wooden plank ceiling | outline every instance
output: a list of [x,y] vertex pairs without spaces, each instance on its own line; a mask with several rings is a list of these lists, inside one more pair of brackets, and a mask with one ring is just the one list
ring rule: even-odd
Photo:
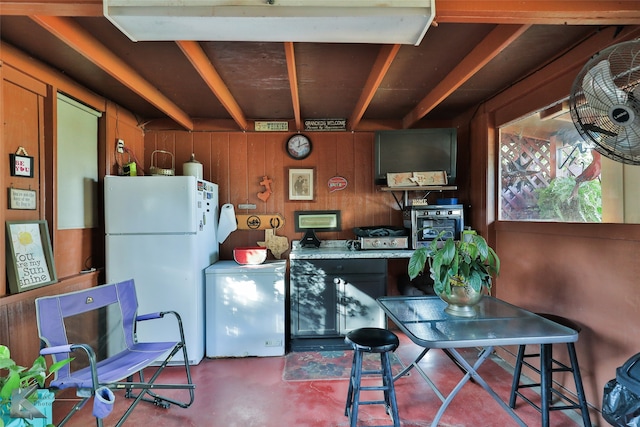
[[431,123],[444,123],[474,108],[610,26],[615,27],[615,35],[635,34],[640,24],[640,1],[436,0],[436,18],[419,46],[361,44],[226,42],[179,41],[175,42],[132,42],[102,16],[102,0],[52,0],[48,1],[6,0],[0,4],[0,34],[3,44],[16,47],[76,80],[84,86],[128,109],[140,117],[141,124],[169,120],[174,126],[191,130],[208,121],[231,122],[230,129],[253,130],[253,120],[286,120],[302,131],[304,118],[346,118],[348,129],[357,130],[384,126],[400,128],[422,127]]

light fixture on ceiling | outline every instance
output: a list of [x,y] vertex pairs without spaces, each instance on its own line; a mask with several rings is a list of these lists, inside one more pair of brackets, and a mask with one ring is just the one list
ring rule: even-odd
[[210,41],[310,42],[343,43],[406,44],[418,45],[435,17],[435,0],[390,0],[382,1],[360,0],[148,0],[103,0],[104,16],[133,41],[173,41],[177,40]]

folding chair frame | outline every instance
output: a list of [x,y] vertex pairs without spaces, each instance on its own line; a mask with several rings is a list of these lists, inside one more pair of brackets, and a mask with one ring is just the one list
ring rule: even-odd
[[[39,336],[46,347],[41,350],[41,355],[51,355],[55,361],[70,357],[70,352],[83,351],[89,359],[89,366],[73,373],[68,365],[59,370],[50,387],[59,389],[74,388],[81,399],[57,426],[61,427],[94,396],[99,388],[104,387],[114,390],[125,390],[125,397],[134,399],[115,426],[121,426],[139,402],[146,401],[167,409],[172,403],[182,408],[187,408],[194,402],[195,388],[192,379],[181,317],[176,311],[166,311],[137,316],[138,306],[133,279],[121,283],[103,285],[75,292],[36,299],[36,308]],[[98,362],[93,348],[85,343],[69,344],[67,337],[63,318],[103,308],[118,303],[122,314],[122,325],[127,349]],[[145,343],[136,343],[135,338],[135,327],[137,322],[163,318],[168,313],[175,317],[180,335],[180,342]],[[185,384],[156,384],[155,382],[161,373],[179,351],[183,354],[186,379]],[[150,389],[181,389],[189,391],[189,401],[181,401],[157,394]],[[149,379],[145,382],[143,370],[154,364],[169,352]],[[103,427],[103,420],[96,416],[97,427]],[[140,382],[132,381],[137,373]]]

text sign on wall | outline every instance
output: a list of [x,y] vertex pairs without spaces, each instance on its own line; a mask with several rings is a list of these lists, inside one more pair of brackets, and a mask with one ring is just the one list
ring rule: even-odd
[[256,131],[288,131],[288,121],[256,121],[254,125]]
[[306,119],[304,122],[304,127],[305,131],[346,131],[346,119]]
[[28,177],[33,177],[33,157],[25,155],[10,154],[10,172],[11,176]]
[[25,190],[19,189],[9,188],[9,209],[22,210],[36,210],[36,204],[37,194],[35,190]]

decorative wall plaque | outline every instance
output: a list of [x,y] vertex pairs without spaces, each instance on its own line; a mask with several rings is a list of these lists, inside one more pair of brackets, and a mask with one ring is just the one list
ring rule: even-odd
[[35,190],[27,190],[21,189],[9,188],[9,209],[18,210],[35,210],[37,207],[37,194]]
[[34,176],[33,163],[34,158],[28,155],[24,147],[19,147],[15,154],[9,154],[10,158],[10,172],[11,176],[32,177]]

